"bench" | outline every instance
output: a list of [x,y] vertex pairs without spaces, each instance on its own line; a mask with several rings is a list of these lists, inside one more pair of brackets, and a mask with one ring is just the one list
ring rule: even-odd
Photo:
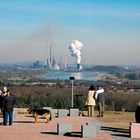
[[17,113],[17,108],[13,108],[13,118],[15,118],[17,116],[18,112]]
[[70,108],[69,111],[70,116],[76,117],[74,116],[80,116],[80,112],[79,109],[75,108]]
[[51,115],[51,120],[54,120],[56,115],[55,114],[55,109],[52,109],[52,107],[43,107],[43,109],[46,109],[50,111]]
[[81,134],[83,138],[86,137],[96,137],[100,132],[100,128],[101,126],[99,122],[93,121],[88,122],[90,123],[86,123],[86,124],[81,126]]
[[[98,133],[99,135],[100,131],[100,123],[96,122],[91,122],[87,123],[85,125],[81,125],[81,130],[80,132],[76,132],[76,133],[80,133],[81,137],[84,138],[92,137],[96,137]],[[72,129],[72,124],[70,123],[59,122],[58,124],[57,122],[57,134],[60,135],[64,135],[68,133],[71,133],[72,135],[72,131],[71,127]]]
[[57,124],[57,134],[59,135],[63,135],[67,133],[70,133],[71,131],[72,124],[68,123],[64,123],[60,122],[58,123]]
[[69,113],[69,110],[65,109],[58,109],[58,117],[67,117]]
[[140,123],[131,123],[129,127],[130,137],[133,138],[140,138]]

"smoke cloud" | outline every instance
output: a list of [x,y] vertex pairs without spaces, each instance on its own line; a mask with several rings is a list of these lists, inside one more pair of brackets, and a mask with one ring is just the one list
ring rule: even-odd
[[70,43],[69,49],[71,53],[71,55],[77,58],[77,64],[80,64],[81,60],[81,49],[83,46],[83,45],[80,41],[76,40],[72,40],[71,45]]

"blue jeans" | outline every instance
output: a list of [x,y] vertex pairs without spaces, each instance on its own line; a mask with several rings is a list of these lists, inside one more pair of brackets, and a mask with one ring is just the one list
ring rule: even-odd
[[7,125],[8,121],[8,115],[9,117],[9,125],[12,125],[13,119],[13,111],[11,112],[5,112],[4,110],[3,114],[3,118],[4,116],[3,121],[3,125]]

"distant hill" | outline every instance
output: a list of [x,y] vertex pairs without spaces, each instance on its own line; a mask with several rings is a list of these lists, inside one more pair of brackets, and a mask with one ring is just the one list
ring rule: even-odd
[[98,66],[94,66],[91,68],[86,69],[86,70],[98,72],[102,72],[115,73],[123,73],[128,72],[128,70],[122,67],[118,66],[108,66],[96,65]]

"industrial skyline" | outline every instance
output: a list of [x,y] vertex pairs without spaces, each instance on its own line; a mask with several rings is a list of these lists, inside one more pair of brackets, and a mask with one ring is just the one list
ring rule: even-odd
[[60,59],[56,61],[55,56],[55,52],[54,48],[53,50],[54,46],[51,45],[47,46],[47,48],[46,52],[48,52],[46,56],[46,61],[45,59],[46,63],[45,62],[46,66],[47,67],[52,70],[66,69],[66,56],[64,55],[60,56]]

